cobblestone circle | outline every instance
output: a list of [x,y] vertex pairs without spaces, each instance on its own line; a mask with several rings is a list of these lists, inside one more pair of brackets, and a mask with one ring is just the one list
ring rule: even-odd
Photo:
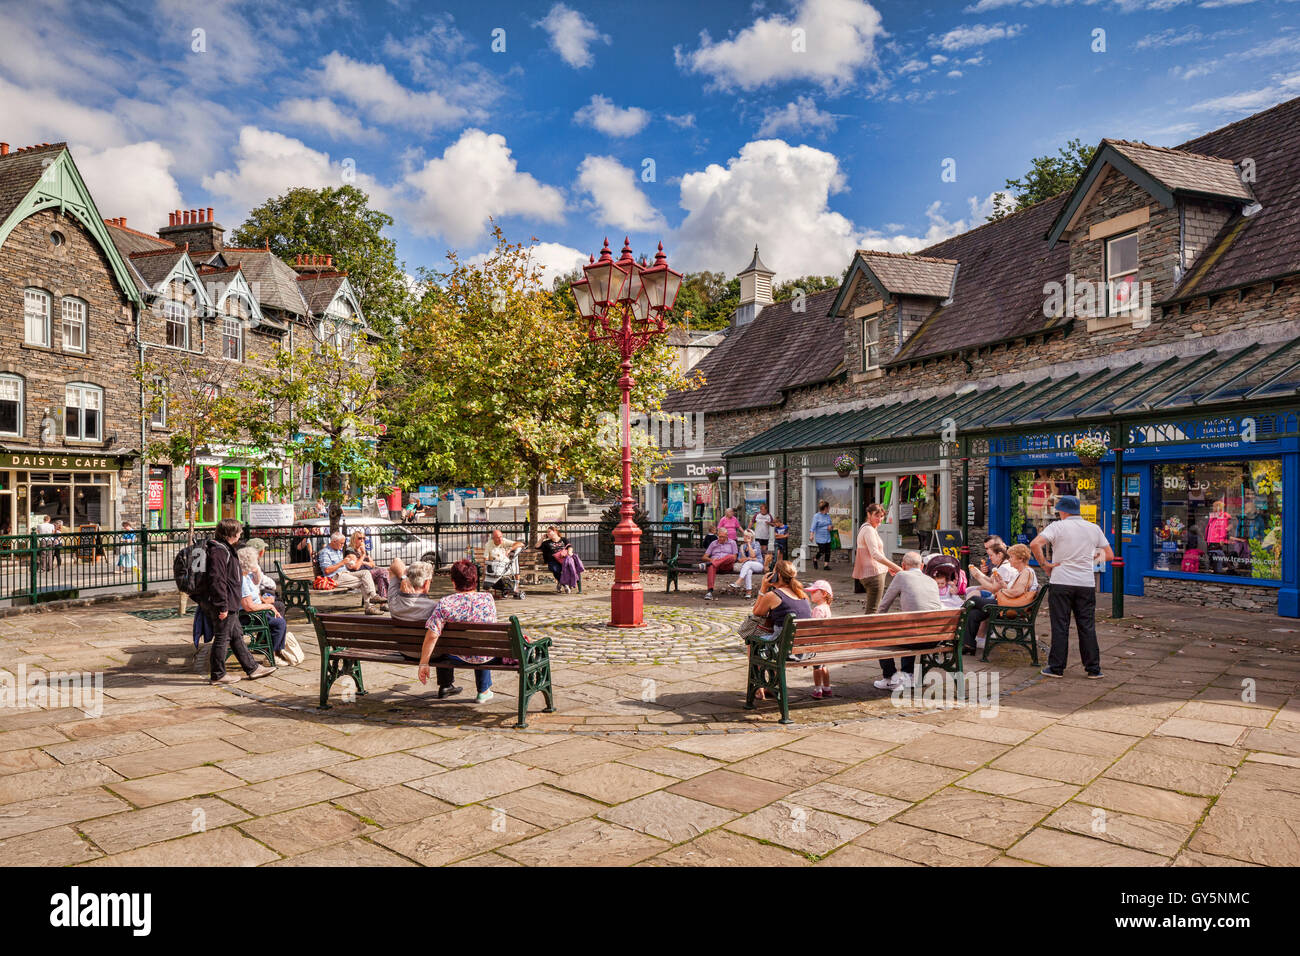
[[567,604],[562,607],[529,608],[518,613],[529,635],[548,636],[553,640],[553,658],[571,664],[628,664],[731,663],[744,655],[744,645],[737,633],[748,609],[717,606],[693,607],[647,607],[644,612],[645,627],[632,629],[610,627],[607,600]]

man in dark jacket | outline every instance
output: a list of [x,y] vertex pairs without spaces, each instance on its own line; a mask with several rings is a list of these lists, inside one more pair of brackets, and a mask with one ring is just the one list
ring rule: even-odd
[[214,539],[207,544],[207,580],[206,593],[200,601],[200,610],[207,618],[214,634],[210,663],[210,676],[212,684],[227,684],[239,681],[242,677],[226,673],[225,663],[228,652],[232,647],[240,664],[251,679],[256,679],[273,673],[275,668],[257,664],[245,643],[239,619],[242,577],[235,546],[242,534],[242,526],[237,520],[228,518],[218,522]]

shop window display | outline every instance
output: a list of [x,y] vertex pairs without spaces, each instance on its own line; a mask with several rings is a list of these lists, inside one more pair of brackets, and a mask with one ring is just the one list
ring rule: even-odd
[[1011,473],[1011,487],[1010,530],[1014,543],[1028,544],[1047,525],[1057,520],[1054,507],[1060,497],[1070,494],[1079,498],[1082,518],[1096,524],[1099,518],[1100,490],[1100,468],[1067,467],[1019,470]]
[[1172,463],[1153,468],[1154,506],[1153,544],[1155,569],[1278,580],[1282,574],[1282,465],[1277,459],[1222,463]]

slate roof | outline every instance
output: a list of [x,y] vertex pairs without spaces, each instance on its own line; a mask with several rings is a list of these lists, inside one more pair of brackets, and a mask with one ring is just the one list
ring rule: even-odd
[[858,254],[888,293],[947,299],[952,292],[954,275],[957,271],[958,263],[954,260],[867,250],[859,250]]
[[66,149],[66,143],[55,143],[12,151],[0,159],[0,223],[6,221],[39,180],[46,167],[41,160]]
[[1172,192],[1189,192],[1242,200],[1248,203],[1254,198],[1236,170],[1232,159],[1195,153],[1179,149],[1156,147],[1143,143],[1105,139],[1101,142],[1110,146],[1149,174]]
[[347,277],[345,273],[336,272],[321,274],[306,274],[298,276],[297,283],[300,291],[313,315],[321,315],[333,301]]
[[221,250],[222,255],[229,264],[241,264],[246,279],[256,295],[262,307],[276,309],[306,318],[309,306],[300,290],[296,272],[267,249],[245,249],[226,247]]
[[794,311],[794,299],[767,305],[752,322],[732,331],[693,368],[705,376],[705,384],[697,389],[671,393],[663,403],[664,410],[678,413],[734,411],[775,406],[783,402],[782,390],[826,380],[838,372],[842,364],[844,348],[840,319],[828,314],[839,290],[834,288],[805,296],[803,313]]
[[1070,320],[1043,315],[1044,283],[1064,280],[1069,260],[1069,243],[1050,245],[1043,237],[1068,198],[1064,193],[1004,218],[985,224],[923,250],[926,257],[959,262],[952,302],[933,311],[909,338],[899,353],[883,364],[894,364],[1057,328]]
[[1255,177],[1249,188],[1262,209],[1250,217],[1234,216],[1170,298],[1174,300],[1300,271],[1300,136],[1300,98],[1296,98],[1180,145],[1181,150],[1238,161],[1253,159]]
[[110,220],[104,220],[111,240],[124,259],[137,252],[150,252],[162,249],[180,249],[174,244],[150,234],[128,227],[119,225]]
[[156,291],[157,287],[187,254],[185,249],[169,245],[154,251],[132,253],[129,257],[131,264],[143,279],[149,291]]

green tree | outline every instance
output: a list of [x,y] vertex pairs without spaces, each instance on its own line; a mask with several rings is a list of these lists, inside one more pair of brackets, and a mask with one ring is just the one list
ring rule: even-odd
[[294,460],[302,464],[312,463],[323,479],[324,497],[329,504],[330,532],[338,530],[344,499],[387,483],[391,474],[379,461],[375,449],[384,428],[377,418],[384,401],[378,387],[386,356],[356,330],[322,324],[299,345],[277,349],[267,369],[247,369],[241,381],[250,398],[235,416],[255,447],[276,461]]
[[163,411],[167,431],[147,444],[146,453],[150,459],[167,461],[185,468],[184,489],[185,513],[189,538],[193,539],[199,494],[199,457],[212,454],[243,437],[238,417],[250,398],[235,371],[238,366],[225,362],[207,362],[186,356],[173,360],[167,352],[154,351],[163,358],[137,363],[135,376],[143,391],[145,416],[151,416]]
[[1033,158],[1028,171],[1021,178],[1005,180],[1007,192],[995,194],[993,213],[987,219],[993,221],[1073,188],[1086,169],[1095,152],[1095,147],[1072,138],[1054,155],[1046,155]]
[[395,222],[388,214],[370,208],[368,194],[353,186],[315,188],[297,187],[254,208],[244,223],[232,234],[235,245],[260,248],[265,242],[278,257],[290,262],[296,254],[333,254],[335,267],[347,272],[368,324],[383,336],[391,336],[409,314],[411,305],[404,264],[398,260],[395,241],[384,234]]
[[[607,343],[590,343],[566,285],[547,291],[529,247],[508,242],[499,227],[494,227],[495,246],[482,262],[470,265],[449,251],[446,271],[424,274],[430,282],[417,310],[402,332],[402,361],[389,404],[389,428],[384,450],[406,483],[414,474],[446,474],[471,484],[523,484],[529,488],[529,514],[536,528],[541,480],[546,476],[580,481],[603,488],[619,483],[621,462],[614,416],[618,407],[618,358]],[[670,347],[658,340],[634,359],[634,408],[655,412],[668,389],[685,386]],[[641,470],[661,458],[661,451],[641,443],[635,450],[634,466]]]

